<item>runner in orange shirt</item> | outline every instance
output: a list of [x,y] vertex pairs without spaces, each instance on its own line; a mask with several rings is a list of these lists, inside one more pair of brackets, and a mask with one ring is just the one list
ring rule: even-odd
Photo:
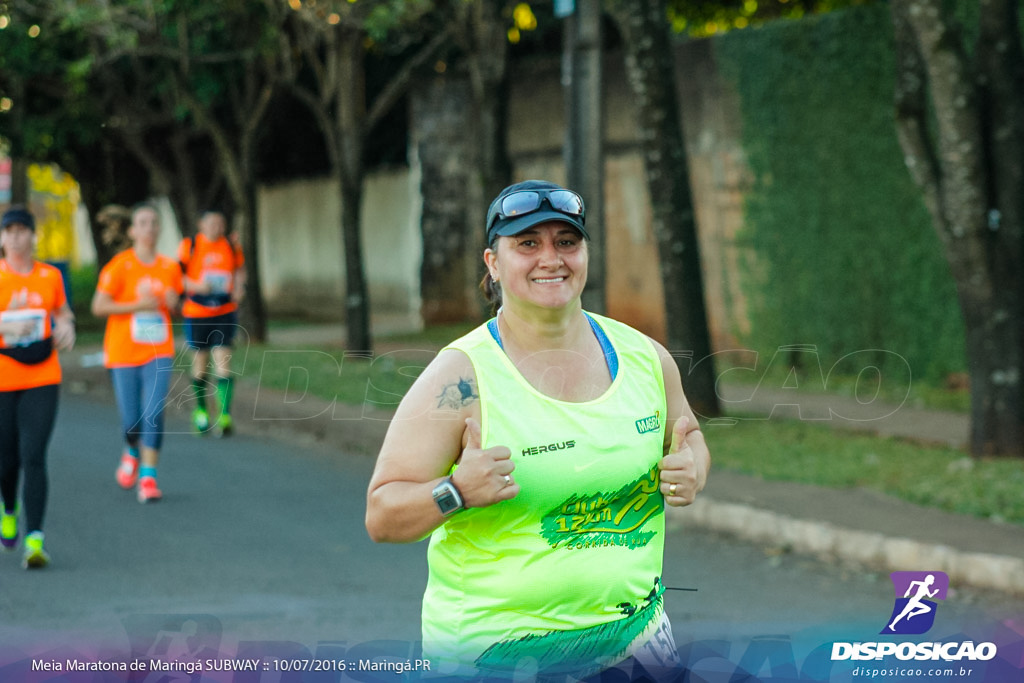
[[129,235],[133,246],[115,256],[101,271],[92,306],[94,315],[108,318],[104,342],[105,364],[110,370],[121,417],[126,446],[115,474],[121,488],[130,489],[138,483],[137,496],[140,503],[157,501],[163,496],[157,485],[157,468],[163,437],[164,410],[175,353],[170,314],[177,306],[182,287],[181,274],[176,261],[155,252],[160,230],[159,216],[153,206],[141,205],[133,211]]
[[0,521],[0,548],[14,550],[19,536],[19,515],[18,492],[20,474],[25,473],[22,488],[26,530],[23,564],[28,569],[45,567],[51,559],[44,548],[43,522],[48,494],[46,454],[56,415],[61,371],[57,351],[72,349],[75,339],[74,316],[67,303],[61,271],[34,259],[35,221],[31,213],[22,207],[12,207],[0,218],[0,242],[4,257],[0,262],[0,495],[2,502]]
[[[182,308],[187,344],[195,353],[192,364],[192,385],[196,403],[192,418],[195,429],[202,435],[211,427],[206,397],[215,393],[220,405],[220,413],[214,426],[216,436],[229,435],[234,426],[230,413],[233,390],[233,380],[230,368],[231,348],[238,325],[237,310],[245,290],[244,258],[240,248],[226,237],[226,220],[224,214],[217,211],[205,211],[199,219],[197,234],[180,242],[179,256],[187,296]],[[212,356],[217,387],[212,391],[206,374]]]

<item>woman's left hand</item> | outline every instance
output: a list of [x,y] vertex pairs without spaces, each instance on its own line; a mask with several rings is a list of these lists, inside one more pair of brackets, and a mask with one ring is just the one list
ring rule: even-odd
[[76,340],[76,334],[73,317],[68,316],[55,317],[52,333],[54,342],[59,350],[68,351],[73,348]]
[[173,312],[176,308],[179,302],[179,293],[172,288],[167,288],[164,293],[164,304],[167,310]]
[[660,488],[667,504],[674,506],[685,506],[693,503],[698,492],[703,489],[706,473],[686,440],[689,418],[681,417],[675,422],[669,453],[663,457],[659,464],[660,474]]

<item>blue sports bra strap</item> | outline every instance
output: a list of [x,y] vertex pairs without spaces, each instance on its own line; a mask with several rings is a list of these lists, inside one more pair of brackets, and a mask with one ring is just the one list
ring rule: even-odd
[[[584,313],[598,341],[604,355],[606,362],[612,381],[616,380],[619,364],[618,357],[613,345],[603,330],[593,317],[584,311]],[[487,327],[489,332],[499,347],[503,349],[503,346],[498,326],[497,317],[490,319],[487,323]]]
[[617,353],[607,335],[593,317],[584,312],[597,339],[600,345],[605,358],[612,381],[616,379],[619,363]]
[[497,317],[494,317],[487,322],[487,327],[491,335],[500,348],[503,350],[503,345],[501,340],[498,326]]

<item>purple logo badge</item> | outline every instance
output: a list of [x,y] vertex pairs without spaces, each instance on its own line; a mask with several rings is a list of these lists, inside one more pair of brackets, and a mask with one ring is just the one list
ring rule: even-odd
[[948,575],[941,571],[892,572],[890,576],[893,583],[896,597],[892,614],[887,625],[880,633],[889,634],[913,635],[926,633],[933,626],[937,605],[936,600],[945,600],[949,584]]

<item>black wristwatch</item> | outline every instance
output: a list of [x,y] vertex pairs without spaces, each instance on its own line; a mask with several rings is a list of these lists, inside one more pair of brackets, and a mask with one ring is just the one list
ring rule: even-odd
[[459,491],[452,481],[450,477],[442,480],[433,490],[433,498],[443,516],[447,517],[465,508],[465,503]]

